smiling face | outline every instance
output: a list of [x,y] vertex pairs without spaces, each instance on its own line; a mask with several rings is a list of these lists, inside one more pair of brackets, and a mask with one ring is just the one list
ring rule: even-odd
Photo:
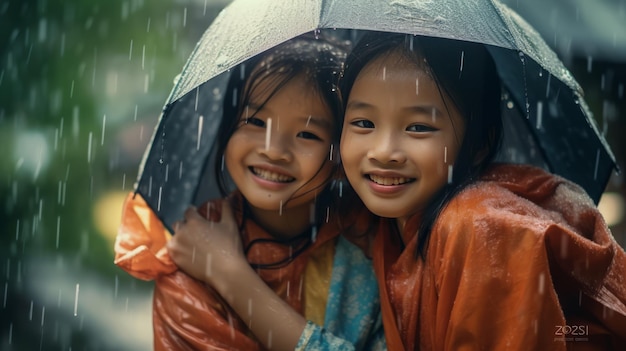
[[369,210],[378,215],[384,217],[404,219],[412,214],[422,211],[437,191],[447,183],[464,134],[464,120],[449,99],[444,100],[434,80],[415,63],[397,53],[392,53],[380,57],[367,64],[357,77],[348,98],[341,140],[341,156],[346,175],[350,183]]
[[283,211],[305,205],[309,207],[315,196],[324,187],[332,169],[332,163],[329,158],[333,124],[333,116],[331,111],[314,89],[312,84],[301,75],[293,78],[271,96],[275,88],[265,79],[254,87],[248,104],[243,110],[238,127],[228,142],[225,153],[225,164],[235,184],[252,207],[262,210]]

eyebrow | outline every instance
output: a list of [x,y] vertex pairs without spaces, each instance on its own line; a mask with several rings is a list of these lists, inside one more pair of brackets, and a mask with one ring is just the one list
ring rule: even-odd
[[332,123],[326,118],[319,117],[311,115],[310,116],[306,116],[300,117],[300,120],[307,124],[307,125],[311,124],[320,128],[327,129],[331,129],[332,127]]
[[[437,107],[430,105],[415,105],[413,106],[402,107],[402,111],[403,110],[417,114],[421,114],[432,115],[433,109],[438,116],[441,113]],[[359,110],[360,109],[375,109],[375,106],[366,102],[361,101],[357,100],[353,100],[346,105],[346,110],[353,109]]]
[[[321,117],[312,115],[307,116],[302,116],[297,119],[308,125],[311,124],[320,128],[328,129],[332,129],[333,123],[326,118]],[[247,108],[254,110],[255,112],[259,112],[263,110],[263,107],[260,105],[252,102],[247,104]]]

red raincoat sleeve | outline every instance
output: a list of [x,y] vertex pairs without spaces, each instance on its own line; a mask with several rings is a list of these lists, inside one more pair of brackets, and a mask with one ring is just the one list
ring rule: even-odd
[[168,254],[165,246],[168,240],[169,235],[161,222],[139,194],[130,193],[124,202],[121,222],[114,247],[115,255],[114,263],[136,278],[144,280],[152,280],[160,275],[174,272],[178,268]]
[[[144,280],[156,280],[153,299],[153,312],[154,350],[260,350],[261,346],[236,314],[212,288],[180,271],[167,253],[166,245],[169,235],[160,221],[140,195],[131,193],[126,199],[123,208],[122,219],[115,245],[115,263],[134,277]],[[198,210],[206,216],[206,205]],[[211,217],[218,214],[210,213]]]

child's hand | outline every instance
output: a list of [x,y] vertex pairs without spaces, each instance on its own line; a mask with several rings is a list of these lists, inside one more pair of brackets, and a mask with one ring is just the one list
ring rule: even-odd
[[237,226],[230,205],[225,201],[222,206],[221,222],[211,222],[202,217],[193,206],[186,210],[183,221],[175,222],[175,234],[167,246],[170,255],[180,269],[195,278],[206,282],[217,288],[216,284],[223,282],[226,277],[237,272],[240,267],[249,267],[243,253],[241,241]]

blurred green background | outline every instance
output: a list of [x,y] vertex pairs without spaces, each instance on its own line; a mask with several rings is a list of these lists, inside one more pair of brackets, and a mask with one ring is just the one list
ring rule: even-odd
[[[228,0],[174,0],[170,1],[122,0],[63,1],[59,0],[0,0],[0,229],[0,350],[148,350],[152,347],[151,313],[151,283],[135,280],[113,265],[113,245],[124,196],[133,188],[140,160],[174,80],[202,33]],[[586,98],[622,169],[626,168],[625,160],[626,102],[623,95],[626,82],[625,28],[623,24],[614,25],[606,18],[588,21],[584,7],[571,7],[585,2],[551,0],[536,3],[539,9],[521,1],[506,1],[536,26],[565,62],[586,91]],[[623,218],[625,185],[623,172],[611,179],[601,205],[616,238],[623,246],[626,242],[626,222]],[[626,24],[626,2],[621,0],[599,2],[594,11],[609,8],[601,14]],[[564,35],[562,23],[571,23],[598,37],[583,37],[571,31]]]

